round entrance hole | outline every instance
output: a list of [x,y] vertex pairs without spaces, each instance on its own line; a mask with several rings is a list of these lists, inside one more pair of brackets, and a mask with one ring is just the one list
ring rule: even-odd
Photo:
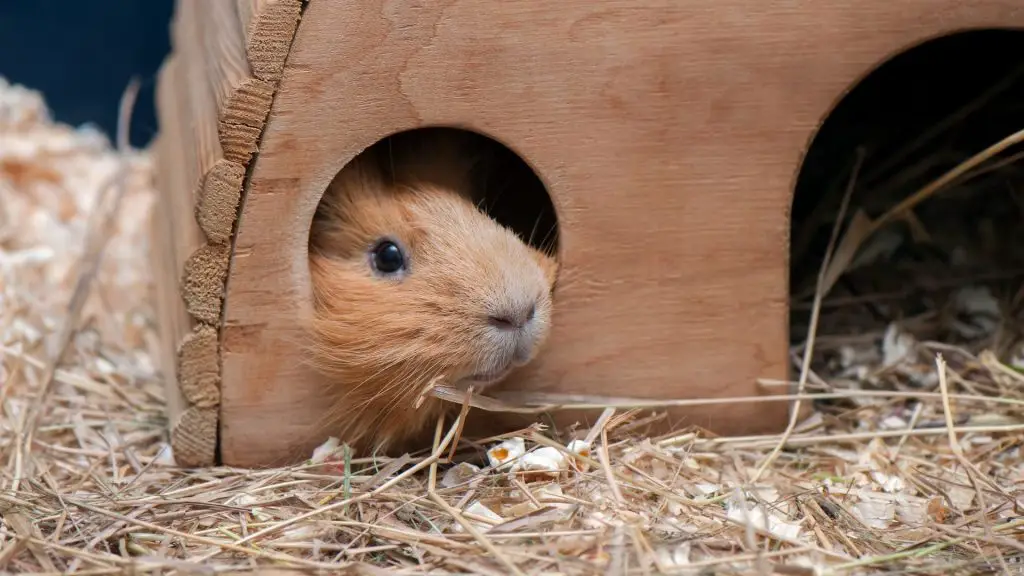
[[[799,373],[803,349],[808,339],[818,278],[834,228],[836,249],[832,252],[816,330],[811,370],[823,379],[856,387],[935,387],[934,353],[942,351],[952,366],[966,361],[959,349],[975,355],[987,349],[1011,363],[1021,350],[1022,300],[1020,290],[1024,270],[1024,147],[1007,140],[1024,127],[1024,30],[972,30],[929,40],[890,58],[865,77],[839,101],[814,138],[798,176],[792,209],[790,266],[791,342],[797,348],[795,373]],[[893,209],[916,194],[921,200],[906,211]]]

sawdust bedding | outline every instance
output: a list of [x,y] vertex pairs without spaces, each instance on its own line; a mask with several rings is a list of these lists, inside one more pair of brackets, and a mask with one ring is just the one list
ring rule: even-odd
[[[694,427],[663,437],[643,437],[648,410],[611,410],[573,443],[539,427],[490,445],[487,461],[449,465],[424,456],[397,460],[352,458],[330,438],[303,465],[272,470],[178,469],[166,440],[162,384],[154,363],[152,276],[148,266],[147,223],[154,196],[148,152],[119,152],[97,131],[54,124],[39,93],[0,81],[0,349],[0,449],[5,460],[0,497],[0,571],[12,573],[240,573],[262,567],[378,573],[573,574],[865,574],[874,572],[929,574],[1023,573],[1024,542],[1024,377],[1011,322],[1021,302],[1006,274],[986,279],[969,270],[956,278],[916,257],[909,268],[894,267],[891,257],[905,238],[878,233],[845,266],[851,270],[823,302],[802,397],[814,410],[783,437],[715,438]],[[122,196],[95,275],[87,275],[98,202],[122,168],[127,169]],[[955,224],[939,225],[959,259],[999,243],[968,230],[976,242],[956,243]],[[925,283],[911,290],[898,275],[912,269]],[[436,453],[444,457],[451,430],[441,427]],[[801,367],[806,347],[794,346],[794,362]],[[809,310],[814,285],[796,307]],[[75,292],[86,295],[80,308],[73,303]]]

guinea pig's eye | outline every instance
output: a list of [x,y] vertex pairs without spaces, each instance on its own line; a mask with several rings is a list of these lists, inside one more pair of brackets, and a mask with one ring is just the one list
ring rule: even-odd
[[379,272],[385,274],[394,274],[402,270],[405,266],[405,258],[403,252],[396,243],[389,240],[382,240],[373,248],[372,255],[372,262],[375,269]]

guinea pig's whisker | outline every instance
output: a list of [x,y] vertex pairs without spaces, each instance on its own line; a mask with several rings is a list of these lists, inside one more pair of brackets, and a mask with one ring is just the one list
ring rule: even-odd
[[380,365],[376,372],[371,373],[364,378],[361,382],[355,384],[356,388],[369,384],[394,368],[397,362],[390,364],[384,364]]
[[[551,226],[540,243],[541,246],[545,246],[552,236],[557,230],[556,226]],[[538,215],[538,224],[541,217]]]
[[[413,409],[419,409],[429,397],[429,391],[439,382],[443,382],[446,377],[443,373],[427,378],[428,375],[438,370],[431,370],[431,371],[419,374],[414,378],[410,378],[400,387],[400,393],[393,397],[390,408],[396,408],[402,404],[412,404]],[[427,385],[416,388],[415,383],[427,379]]]
[[[353,443],[359,440],[359,436],[362,432],[358,429],[353,429],[355,422],[359,422],[365,413],[365,409],[355,408],[348,406],[346,402],[344,410],[333,410],[320,420],[319,424],[316,428],[318,432],[328,434],[339,433],[349,436],[349,441]],[[344,398],[337,398],[332,402],[333,406],[342,406]],[[354,438],[352,435],[353,432],[357,434]]]
[[395,358],[395,359],[388,361],[384,368],[378,371],[378,375],[385,372],[397,372],[391,374],[391,379],[382,390],[388,391],[395,386],[400,385],[400,378],[406,377],[405,372],[412,369],[412,365],[407,362],[403,362],[402,359]]
[[[415,377],[418,372],[411,372],[412,366],[406,365],[396,373],[391,375],[391,377],[386,385],[379,389],[378,393],[374,396],[375,399],[383,397],[390,399],[386,406],[397,405],[400,401],[401,397],[415,388],[412,384],[419,379]],[[396,389],[403,394],[393,394]]]
[[532,244],[541,220],[541,216],[538,216],[534,223],[527,241],[527,244]]
[[[416,383],[426,378],[417,374],[411,374],[400,379],[396,379],[388,385],[389,393],[392,388],[397,388],[397,393],[391,394],[389,402],[389,407],[397,407],[398,405],[406,403],[407,399],[411,400],[417,408],[416,398],[420,396]],[[427,382],[433,382],[443,376],[438,376],[433,378],[429,378]]]

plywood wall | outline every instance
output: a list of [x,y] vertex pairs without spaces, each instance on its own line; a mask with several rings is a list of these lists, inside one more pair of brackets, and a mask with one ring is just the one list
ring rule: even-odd
[[[163,280],[160,310],[176,460],[183,465],[211,465],[219,448],[225,465],[260,466],[304,458],[331,432],[317,425],[333,417],[323,399],[329,385],[300,361],[297,333],[311,302],[307,252],[310,221],[326,185],[352,157],[388,134],[429,125],[463,126],[493,136],[520,154],[542,177],[558,210],[562,266],[552,338],[541,358],[501,387],[527,392],[661,399],[754,396],[774,393],[756,385],[757,378],[785,379],[788,366],[787,324],[789,213],[793,185],[809,141],[836,101],[865,73],[901,50],[942,33],[1024,23],[1024,9],[1017,0],[986,0],[975,5],[952,0],[843,3],[796,1],[784,8],[755,0],[566,0],[558,3],[389,0],[382,2],[271,0],[179,0],[173,33],[174,51],[160,74],[159,186],[163,195],[153,223]],[[788,416],[784,402],[673,409],[665,423],[692,423],[726,434],[779,431]],[[563,426],[588,415],[560,412],[554,422]],[[484,413],[485,424],[514,425],[513,419]]]
[[[324,397],[338,383],[324,382],[303,365],[295,336],[311,303],[307,256],[309,225],[321,194],[339,169],[364,148],[395,132],[431,125],[468,127],[507,144],[534,168],[548,188],[558,212],[561,266],[551,339],[537,360],[496,387],[499,391],[653,399],[726,398],[785,392],[756,385],[759,378],[783,379],[787,377],[789,211],[794,181],[814,132],[844,92],[883,60],[925,39],[965,28],[1024,22],[1020,0],[914,0],[850,3],[797,1],[781,4],[754,0],[566,0],[559,2],[475,2],[471,0],[360,2],[312,1],[304,11],[264,136],[262,154],[250,177],[229,280],[223,335],[220,447],[224,463],[247,467],[297,461],[333,432],[325,425],[339,416]],[[789,414],[784,402],[738,402],[713,406],[675,407],[659,426],[699,425],[723,435],[780,432]],[[468,422],[511,430],[534,419],[473,410]],[[593,421],[600,411],[553,411],[554,425]]]
[[153,215],[153,256],[158,273],[157,292],[162,342],[161,367],[166,379],[173,451],[178,464],[190,467],[214,464],[220,401],[220,363],[218,346],[222,304],[231,250],[231,240],[248,168],[258,150],[258,145],[302,8],[301,0],[178,0],[171,31],[172,49],[158,76],[157,103],[160,133],[154,144],[160,197]]

